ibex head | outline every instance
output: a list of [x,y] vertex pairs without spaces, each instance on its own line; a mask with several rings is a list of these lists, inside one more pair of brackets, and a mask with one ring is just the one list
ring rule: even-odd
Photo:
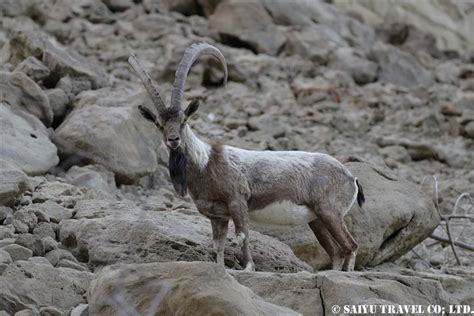
[[224,69],[224,85],[227,81],[227,66],[224,57],[220,51],[215,47],[206,43],[196,43],[187,48],[178,66],[172,91],[170,107],[166,107],[160,96],[159,89],[157,85],[141,65],[135,55],[131,54],[128,61],[140,78],[149,94],[156,109],[157,115],[150,109],[144,106],[139,106],[139,111],[144,118],[154,123],[162,133],[163,141],[166,145],[170,153],[169,160],[169,168],[170,174],[175,190],[182,196],[186,196],[186,158],[185,154],[186,138],[185,128],[190,117],[198,110],[199,104],[197,100],[191,101],[183,111],[182,104],[186,78],[194,62],[202,55],[211,55],[218,59]]
[[159,90],[157,84],[151,78],[147,72],[141,65],[135,55],[131,54],[129,58],[129,62],[144,84],[157,110],[157,116],[148,107],[139,106],[139,110],[143,117],[152,122],[159,128],[162,133],[164,142],[170,151],[179,149],[183,143],[184,136],[183,132],[187,122],[192,115],[198,110],[199,104],[197,100],[191,101],[183,111],[182,104],[186,78],[193,64],[200,56],[208,54],[218,59],[224,68],[224,85],[227,80],[227,67],[223,54],[215,47],[206,43],[196,43],[187,48],[178,66],[172,91],[170,107],[166,107],[160,96]]

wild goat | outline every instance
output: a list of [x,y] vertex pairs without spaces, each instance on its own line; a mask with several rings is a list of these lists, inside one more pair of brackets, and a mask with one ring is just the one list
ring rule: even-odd
[[321,245],[332,259],[332,269],[349,271],[353,269],[358,245],[346,227],[343,217],[357,200],[360,206],[365,201],[361,186],[346,167],[334,158],[326,154],[295,151],[254,151],[203,141],[196,136],[188,124],[188,119],[198,110],[199,101],[191,101],[183,111],[185,81],[194,62],[202,55],[211,55],[221,63],[224,71],[224,85],[227,80],[227,66],[223,55],[217,48],[206,43],[198,43],[190,46],[179,63],[172,91],[170,107],[166,107],[160,95],[157,85],[141,65],[135,55],[131,54],[129,62],[142,81],[152,100],[157,113],[143,106],[138,106],[142,116],[156,125],[161,132],[169,154],[169,170],[173,185],[178,194],[185,196],[188,190],[199,212],[210,219],[212,227],[214,247],[217,254],[217,263],[224,265],[224,251],[229,219],[233,220],[238,241],[242,246],[244,270],[254,270],[254,265],[249,248],[249,215],[256,220],[260,220],[283,224],[308,223]]

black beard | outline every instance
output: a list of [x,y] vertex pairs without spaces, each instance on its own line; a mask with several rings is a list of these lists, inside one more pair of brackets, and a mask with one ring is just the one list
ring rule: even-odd
[[169,171],[172,183],[176,192],[183,197],[187,195],[186,174],[186,169],[187,163],[185,154],[181,148],[178,148],[174,150],[170,150],[169,159]]

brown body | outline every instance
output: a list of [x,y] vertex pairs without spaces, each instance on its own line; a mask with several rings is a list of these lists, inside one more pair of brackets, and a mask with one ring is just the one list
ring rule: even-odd
[[203,43],[192,45],[186,52],[178,68],[170,109],[166,108],[160,98],[157,87],[135,58],[131,57],[130,62],[140,76],[157,107],[158,115],[146,108],[139,107],[143,116],[157,125],[162,132],[170,154],[169,166],[173,184],[179,194],[184,195],[189,192],[199,211],[211,220],[214,242],[218,263],[224,264],[224,249],[229,219],[234,222],[237,238],[242,243],[243,265],[247,270],[253,270],[254,266],[249,248],[249,214],[259,213],[261,218],[290,225],[294,221],[307,222],[332,260],[332,269],[352,270],[358,246],[344,224],[343,217],[356,201],[361,205],[364,199],[362,191],[357,181],[345,167],[335,159],[325,154],[296,151],[252,151],[224,145],[209,144],[196,137],[187,122],[198,107],[198,102],[191,102],[183,112],[181,106],[185,79],[193,62],[202,54],[207,53],[216,57],[222,62],[227,78],[227,70],[222,54],[213,46]]

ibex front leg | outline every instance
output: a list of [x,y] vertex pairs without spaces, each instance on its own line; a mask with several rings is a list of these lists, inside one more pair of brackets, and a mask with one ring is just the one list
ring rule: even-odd
[[228,224],[229,220],[225,219],[211,219],[212,230],[213,236],[214,249],[216,253],[216,260],[219,265],[225,266],[224,259],[224,255],[225,245],[228,229]]
[[250,252],[249,245],[249,231],[248,208],[246,202],[238,200],[230,202],[228,207],[235,226],[235,230],[237,242],[242,245],[241,246],[243,257],[243,266],[245,271],[255,271],[255,266]]

